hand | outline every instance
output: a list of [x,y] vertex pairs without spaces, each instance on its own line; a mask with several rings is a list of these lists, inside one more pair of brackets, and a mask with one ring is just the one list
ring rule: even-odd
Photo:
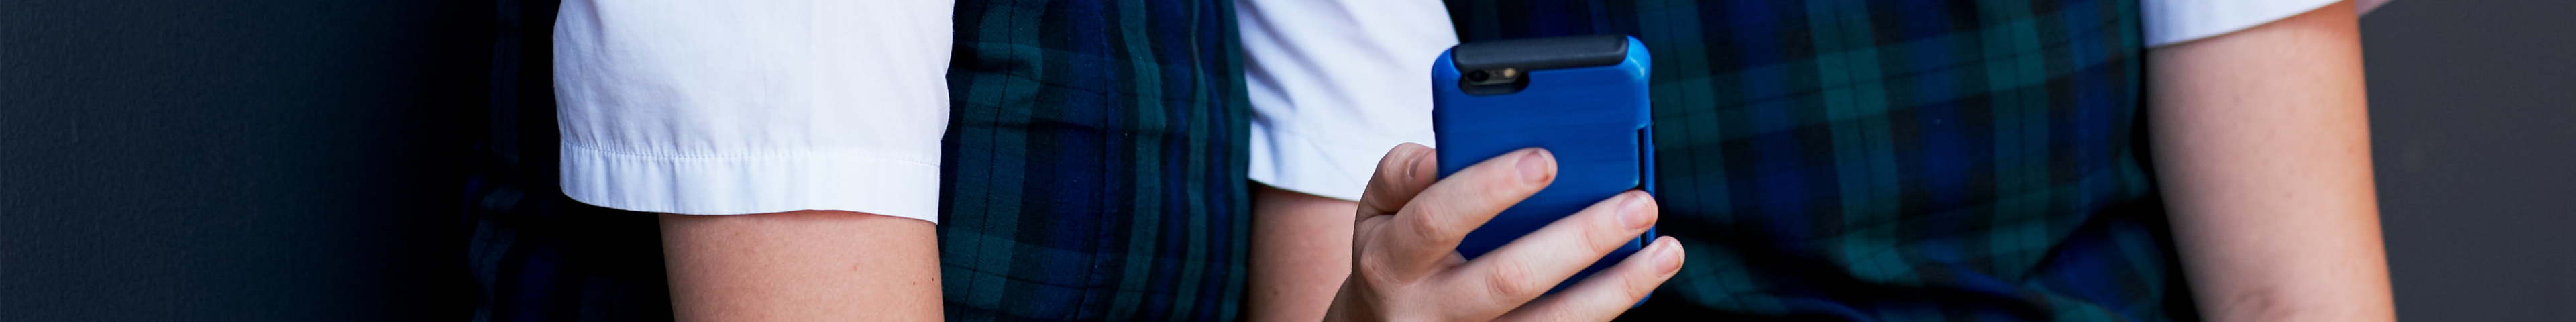
[[1435,157],[1432,149],[1412,143],[1398,146],[1382,159],[1360,202],[1353,239],[1353,271],[1333,301],[1327,321],[1473,321],[1496,320],[1560,321],[1607,320],[1618,316],[1670,277],[1682,266],[1683,249],[1669,237],[1661,238],[1619,263],[1557,294],[1540,295],[1654,225],[1658,208],[1650,196],[1635,190],[1604,200],[1471,261],[1453,251],[1462,237],[1502,211],[1550,184],[1557,173],[1552,154],[1535,148],[1512,152],[1472,166],[1435,183]]

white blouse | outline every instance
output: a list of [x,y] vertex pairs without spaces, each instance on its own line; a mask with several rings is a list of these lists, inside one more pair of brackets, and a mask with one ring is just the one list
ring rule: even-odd
[[562,3],[554,33],[554,71],[561,137],[562,188],[569,197],[585,203],[626,210],[686,214],[740,214],[811,210],[847,210],[936,221],[941,139],[949,109],[944,79],[951,43],[950,1],[753,0],[749,1],[651,0],[569,0]]
[[[751,1],[567,0],[555,26],[555,62],[564,193],[580,202],[633,211],[713,215],[765,213],[801,210],[844,210],[936,221],[940,142],[948,112],[944,75],[950,50],[952,1],[755,0]],[[1252,109],[1250,179],[1280,188],[1341,199],[1357,199],[1381,154],[1401,142],[1431,143],[1429,89],[1422,83],[1434,56],[1457,41],[1439,0],[1236,0]],[[2148,45],[2156,47],[2241,30],[2330,5],[2334,0],[2145,0],[2142,4]],[[2361,0],[2364,11],[2386,0]]]

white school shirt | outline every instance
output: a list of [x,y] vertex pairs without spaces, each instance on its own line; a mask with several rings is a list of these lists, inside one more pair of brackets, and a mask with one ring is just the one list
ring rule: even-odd
[[[569,0],[562,5],[554,34],[563,192],[580,202],[633,211],[712,215],[767,213],[801,210],[843,210],[936,221],[940,144],[949,110],[944,75],[951,47],[951,1],[757,0],[749,1]],[[1234,0],[1246,63],[1246,81],[1253,112],[1250,139],[1249,179],[1288,190],[1347,200],[1357,200],[1381,155],[1400,142],[1432,143],[1427,73],[1435,55],[1458,41],[1439,0]],[[2145,0],[2141,3],[2147,44],[2152,47],[2209,37],[2276,21],[2331,4],[2333,0]],[[2364,11],[2386,0],[2362,0]]]
[[[1247,82],[1254,111],[1249,179],[1284,189],[1346,200],[1357,200],[1380,157],[1395,145],[1405,142],[1433,144],[1430,116],[1431,100],[1427,76],[1436,55],[1458,42],[1442,3],[1437,0],[1237,0],[1237,14],[1247,59]],[[2331,4],[2333,0],[2144,0],[2141,4],[2147,45],[2159,46],[2221,34],[2279,20]],[[2363,1],[2365,9],[2387,0]]]

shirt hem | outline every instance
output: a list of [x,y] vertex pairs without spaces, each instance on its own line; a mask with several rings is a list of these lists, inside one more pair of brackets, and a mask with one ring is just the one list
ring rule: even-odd
[[576,201],[604,207],[632,211],[698,215],[734,215],[810,210],[839,210],[916,219],[937,223],[937,206],[940,169],[936,164],[869,154],[788,154],[720,157],[632,154],[601,150],[564,142],[560,144],[562,192]]

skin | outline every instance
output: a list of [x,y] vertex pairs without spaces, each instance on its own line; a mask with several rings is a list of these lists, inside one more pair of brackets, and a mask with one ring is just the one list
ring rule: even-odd
[[[2354,9],[2350,3],[2340,3],[2291,18],[2229,34],[2159,48],[2150,52],[2150,128],[2160,175],[2186,269],[2204,318],[2220,321],[2393,321],[2394,313],[2378,222],[2368,142],[2367,107]],[[1337,201],[1282,191],[1258,202],[1316,204],[1308,207],[1280,207],[1274,209],[1339,209]],[[1313,298],[1274,296],[1266,299],[1311,308]],[[1292,320],[1310,320],[1311,313],[1276,306],[1267,312],[1286,312]],[[1273,280],[1254,283],[1307,287],[1294,294],[1312,294],[1313,285]],[[1315,223],[1317,213],[1294,216]]]
[[662,215],[660,220],[675,317],[681,321],[934,321],[942,319],[938,257],[933,226],[928,221],[845,211],[799,211],[779,213],[722,216]]
[[2149,53],[2150,126],[2156,163],[2185,269],[2202,315],[2215,321],[2386,321],[2394,318],[2375,200],[2359,39],[2352,4],[2341,3],[2277,22],[2229,34],[2159,48]]
[[1351,270],[1324,316],[1327,321],[1595,321],[1612,319],[1677,272],[1683,261],[1683,248],[1670,237],[1661,238],[1615,265],[1558,293],[1541,296],[1544,292],[1645,230],[1659,218],[1656,203],[1642,191],[1630,191],[1595,204],[1471,261],[1453,251],[1462,237],[1503,210],[1552,183],[1556,176],[1555,158],[1544,150],[1525,149],[1482,161],[1443,179],[1435,179],[1436,156],[1430,147],[1404,143],[1383,158],[1362,197],[1354,221]]
[[[1257,206],[1253,285],[1251,318],[1267,320],[1495,320],[1550,321],[1605,320],[1615,317],[1679,270],[1684,253],[1672,238],[1662,238],[1624,261],[1558,294],[1541,294],[1652,225],[1657,217],[1653,199],[1634,191],[1604,201],[1475,260],[1465,260],[1453,251],[1460,238],[1496,214],[1554,181],[1554,156],[1535,149],[1499,156],[1435,183],[1431,148],[1406,143],[1383,159],[1362,200],[1356,203],[1269,189],[1258,194],[1265,200],[1302,200]],[[662,215],[661,224],[677,319],[688,321],[937,320],[942,317],[934,226],[919,220],[843,211],[801,211],[729,216]],[[1314,212],[1327,220],[1281,220],[1313,218],[1283,216],[1301,211]],[[1346,239],[1313,236],[1354,236]]]
[[[1354,220],[1351,214],[1383,214],[1401,212],[1403,202],[1392,202],[1373,209],[1362,209],[1359,202],[1329,198],[1263,186],[1255,186],[1255,224],[1261,227],[1254,235],[1248,318],[1255,321],[1376,320],[1398,320],[1395,313],[1348,308],[1365,305],[1396,306],[1390,303],[1364,303],[1353,299],[1381,299],[1406,297],[1392,294],[1369,294],[1371,290],[1353,290],[1344,283],[1355,269],[1352,260],[1353,240],[1373,238],[1363,234],[1352,240],[1312,237],[1352,235],[1356,225],[1369,219]],[[1403,191],[1428,204],[1433,200],[1418,196],[1430,181],[1435,163],[1431,148],[1408,144],[1394,149],[1382,160],[1368,194],[1383,199],[1394,199]],[[1555,299],[1547,303],[1555,309],[1533,309],[1514,318],[1539,318],[1539,311],[1555,315],[1546,320],[1605,320],[1628,308],[1631,301],[1582,307],[1587,304]],[[1655,280],[1636,289],[1638,297],[1672,273],[1645,270],[1644,277],[1631,277],[1626,280]],[[1444,263],[1455,266],[1466,261],[1440,247],[1430,252]],[[1602,234],[1617,234],[1626,229],[1604,228]],[[1470,290],[1425,290],[1419,292],[1465,292]],[[1337,298],[1345,308],[1334,316]],[[1500,310],[1522,305],[1488,305]],[[1564,277],[1544,281],[1550,286]],[[1429,296],[1433,299],[1456,299],[1443,296]],[[1422,314],[1428,312],[1403,312],[1403,314]],[[1498,193],[1513,194],[1509,188]]]
[[[2363,78],[2353,7],[2338,4],[2275,23],[2150,51],[2150,135],[2185,268],[2204,317],[2220,321],[2383,321],[2394,319],[2372,183]],[[1385,156],[1362,202],[1352,202],[1256,186],[1249,317],[1258,320],[1608,320],[1679,269],[1682,249],[1667,237],[1598,276],[1555,296],[1536,295],[1606,250],[1602,245],[1635,235],[1618,219],[1627,196],[1611,199],[1475,262],[1452,253],[1457,237],[1554,178],[1553,156],[1522,163],[1534,150],[1497,157],[1441,182],[1431,179],[1430,148],[1406,144]],[[851,212],[804,211],[738,216],[662,216],[676,314],[683,320],[937,320],[940,316],[935,234],[928,222]],[[1524,163],[1544,170],[1535,176],[1517,172]],[[1653,201],[1638,199],[1649,216]]]
[[1351,239],[1325,237],[1352,235],[1353,225],[1350,215],[1359,211],[1357,202],[1302,193],[1256,184],[1253,194],[1253,226],[1261,228],[1252,230],[1246,308],[1246,318],[1255,321],[1314,321],[1322,319],[1340,285],[1349,273]]

